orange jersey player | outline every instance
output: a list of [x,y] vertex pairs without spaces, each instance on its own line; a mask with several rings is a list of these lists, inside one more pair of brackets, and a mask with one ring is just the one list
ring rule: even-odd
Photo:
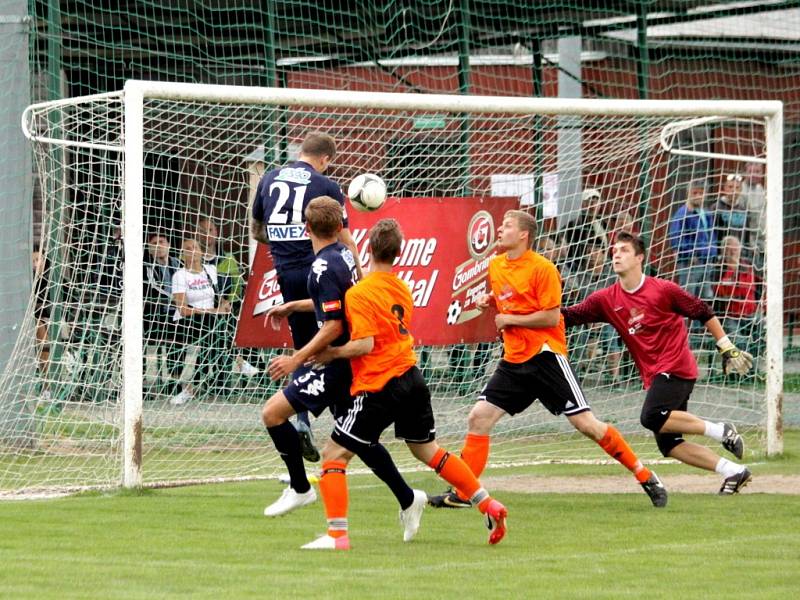
[[[398,224],[392,219],[383,219],[370,230],[371,271],[363,280],[348,290],[345,298],[346,316],[350,329],[351,340],[343,346],[329,348],[316,358],[321,362],[342,358],[350,358],[353,374],[351,393],[354,397],[348,409],[337,413],[334,430],[323,451],[323,465],[320,486],[329,527],[327,534],[303,547],[311,549],[349,549],[347,530],[347,493],[346,470],[349,460],[363,448],[377,444],[383,431],[393,424],[396,437],[405,441],[412,454],[437,472],[439,476],[463,491],[468,499],[487,519],[490,545],[498,543],[505,535],[507,510],[501,503],[491,497],[463,461],[440,447],[435,440],[435,426],[429,390],[416,364],[410,327],[413,310],[413,300],[407,285],[392,273],[392,264],[400,252],[403,237]],[[408,542],[416,533],[427,498],[424,492],[415,492],[414,504],[400,514],[405,529],[404,538]]]
[[[488,273],[491,293],[478,299],[478,308],[487,309],[492,301],[496,307],[495,324],[503,339],[504,355],[470,413],[468,420],[468,432],[461,456],[476,476],[480,476],[488,460],[491,430],[505,414],[514,415],[525,410],[537,399],[554,415],[563,414],[576,429],[596,442],[603,450],[633,473],[656,507],[664,507],[667,502],[667,493],[657,476],[643,465],[618,431],[595,417],[568,362],[564,320],[560,313],[561,299],[561,284],[559,272],[552,262],[531,250],[536,232],[536,221],[526,212],[515,210],[506,213],[498,232],[498,248],[501,253],[490,262]],[[456,508],[467,506],[467,494],[458,488],[429,499],[432,506]]]

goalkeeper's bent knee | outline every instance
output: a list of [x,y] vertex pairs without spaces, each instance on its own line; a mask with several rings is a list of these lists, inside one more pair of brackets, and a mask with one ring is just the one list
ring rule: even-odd
[[668,419],[672,411],[668,410],[664,415],[658,407],[644,406],[640,415],[640,422],[642,426],[657,435]]

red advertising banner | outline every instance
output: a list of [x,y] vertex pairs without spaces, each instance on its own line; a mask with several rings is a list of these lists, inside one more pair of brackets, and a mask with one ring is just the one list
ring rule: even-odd
[[[370,214],[348,209],[350,229],[357,246],[364,271],[369,269],[368,231],[373,224],[383,218],[395,218],[401,225],[405,239],[401,255],[395,265],[395,274],[409,285],[414,301],[415,309],[410,328],[417,344],[432,345],[494,341],[497,337],[493,317],[483,317],[475,307],[476,298],[489,290],[486,278],[489,260],[496,255],[495,244],[496,231],[506,210],[518,208],[518,197],[444,197],[439,198],[390,198],[380,210]],[[271,258],[263,245],[259,245],[247,286],[235,338],[236,345],[242,347],[291,347],[291,340],[286,324],[279,332],[273,329],[265,317],[269,309],[283,302]]]

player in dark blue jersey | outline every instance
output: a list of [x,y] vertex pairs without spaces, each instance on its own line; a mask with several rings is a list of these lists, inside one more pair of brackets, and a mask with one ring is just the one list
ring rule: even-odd
[[350,250],[338,241],[338,233],[342,227],[342,210],[337,201],[329,197],[313,199],[306,208],[306,226],[316,255],[311,267],[306,272],[308,298],[287,302],[271,311],[269,317],[275,326],[281,318],[300,313],[310,314],[315,320],[316,334],[293,354],[276,357],[270,362],[269,375],[276,380],[291,374],[291,380],[285,388],[272,396],[265,404],[262,411],[262,419],[276,447],[289,471],[290,485],[278,500],[263,511],[266,516],[278,516],[316,500],[316,492],[310,485],[305,474],[300,437],[288,419],[298,412],[309,411],[318,417],[327,407],[334,411],[337,400],[348,400],[352,375],[349,362],[345,358],[320,368],[308,362],[311,358],[329,345],[337,346],[348,342],[349,336],[344,311],[345,292],[352,286],[357,277],[355,258]]
[[[306,283],[309,268],[314,260],[312,244],[305,227],[305,210],[311,200],[323,196],[334,198],[344,208],[344,196],[339,186],[323,174],[336,154],[335,141],[330,135],[313,131],[304,138],[298,160],[286,166],[269,171],[260,181],[252,210],[250,229],[251,237],[269,246],[285,303],[309,298]],[[295,312],[288,317],[294,348],[299,349],[306,345],[317,333],[317,324],[311,312]],[[306,460],[319,461],[319,453],[313,445],[307,413],[301,411],[298,415],[298,429],[301,434]],[[337,236],[338,240],[351,250],[356,261],[356,272],[361,274],[356,247],[349,230],[345,210],[342,229]]]

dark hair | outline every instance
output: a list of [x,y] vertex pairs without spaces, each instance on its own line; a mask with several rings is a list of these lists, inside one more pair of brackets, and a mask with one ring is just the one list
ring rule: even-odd
[[626,231],[616,233],[615,243],[622,242],[631,244],[636,255],[641,255],[646,260],[646,252],[644,242],[642,238]]
[[307,134],[301,145],[301,153],[309,156],[321,158],[327,156],[332,160],[336,154],[336,145],[333,137],[321,132],[315,131]]
[[169,236],[164,232],[160,230],[154,230],[149,232],[145,239],[145,241],[149,244],[154,237],[164,237],[169,243]]
[[304,212],[309,228],[314,235],[320,238],[331,238],[336,236],[343,223],[343,208],[336,200],[328,196],[320,196],[311,200],[306,207]]
[[391,264],[400,253],[403,240],[403,235],[398,222],[393,218],[379,220],[370,230],[369,237],[370,252],[373,259],[378,262]]

